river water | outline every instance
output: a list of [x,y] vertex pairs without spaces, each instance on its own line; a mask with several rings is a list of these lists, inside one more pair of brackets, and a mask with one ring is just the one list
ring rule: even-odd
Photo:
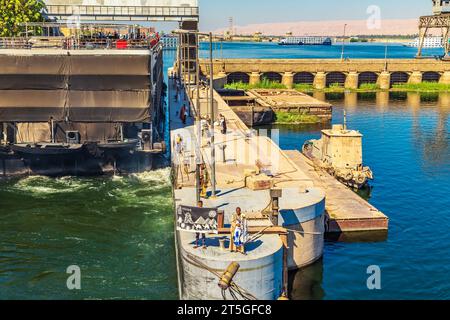
[[[173,232],[172,203],[168,169],[125,177],[78,178],[70,177],[56,179],[33,177],[0,181],[0,299],[177,299],[177,287]],[[360,130],[364,135],[364,161],[372,167],[376,177],[369,201],[391,218],[389,235],[361,236],[341,242],[327,241],[324,258],[313,266],[292,274],[292,299],[450,299],[450,137],[449,128],[450,98],[447,94],[422,96],[414,95],[363,95],[348,94],[323,96],[334,105],[334,124],[342,122],[343,109],[347,110],[349,127]],[[216,57],[283,58],[340,58],[340,46],[325,47],[279,47],[273,44],[216,44]],[[322,126],[281,126],[270,128],[280,130],[280,146],[285,149],[299,149],[305,140],[319,137]],[[356,58],[384,58],[384,45],[352,45],[346,47],[346,56]],[[79,265],[82,273],[82,291],[69,291],[66,286],[66,268],[71,265]],[[382,290],[372,292],[366,288],[367,268],[370,264],[381,267]],[[389,57],[412,58],[416,50],[389,44]],[[173,62],[174,52],[168,51],[165,57],[166,68]],[[206,45],[202,45],[202,54],[206,56]],[[429,55],[439,54],[438,50],[432,50]]]

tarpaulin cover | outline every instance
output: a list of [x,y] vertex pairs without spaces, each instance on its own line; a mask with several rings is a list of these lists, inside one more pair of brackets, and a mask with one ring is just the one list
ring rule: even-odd
[[51,127],[50,123],[17,123],[16,139],[17,143],[30,143],[47,142],[51,142]]
[[[66,131],[79,131],[82,143],[88,141],[92,142],[114,140],[120,136],[120,132],[119,125],[114,123],[55,123],[55,138],[56,142],[66,142]],[[51,126],[49,122],[40,122],[38,123],[18,123],[17,128],[16,139],[17,143],[28,143],[51,142]]]
[[0,90],[0,122],[41,122],[48,121],[51,117],[56,121],[93,122],[146,122],[150,120],[150,111],[149,107],[151,95],[149,91],[145,90],[135,91],[77,91],[55,90]]
[[68,91],[62,90],[2,90],[0,93],[0,122],[45,122],[52,118],[56,121],[63,121],[66,113],[66,104],[68,97]]
[[151,99],[150,54],[138,54],[98,53],[97,51],[85,54],[71,54],[66,53],[55,54],[52,50],[47,54],[34,54],[29,52],[21,54],[0,54],[0,122],[47,122],[51,117],[56,121],[92,122],[149,122],[151,118]]
[[68,102],[68,120],[78,122],[146,122],[150,120],[150,109],[148,108],[151,96],[150,91],[70,91]]
[[0,54],[0,74],[28,74],[79,75],[150,75],[150,71],[149,67],[151,58],[149,54],[100,54],[96,51],[82,55],[81,54],[71,55],[64,51],[59,54],[51,53],[47,54]]
[[83,75],[74,75],[70,76],[60,75],[12,75],[0,75],[0,90],[55,90],[60,89],[81,90],[100,91],[105,90],[109,91],[116,90],[124,91],[129,90],[142,90],[149,89],[151,85],[150,77],[140,75],[136,76],[132,75],[99,75],[95,76]]

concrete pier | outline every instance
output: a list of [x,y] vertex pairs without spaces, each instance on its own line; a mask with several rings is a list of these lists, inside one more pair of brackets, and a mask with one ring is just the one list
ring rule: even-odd
[[389,222],[388,217],[348,188],[343,185],[327,173],[323,171],[315,169],[311,161],[298,151],[285,151],[286,155],[298,166],[302,169],[305,174],[313,181],[314,185],[323,189],[326,194],[326,211],[328,216],[327,227],[327,232],[333,233],[348,232],[377,231],[387,231]]
[[[228,133],[223,135],[217,127],[215,131],[217,198],[203,199],[205,207],[218,208],[224,212],[224,229],[218,234],[207,235],[207,249],[193,249],[195,234],[182,231],[176,232],[180,297],[184,299],[222,299],[222,293],[217,284],[217,274],[222,274],[231,262],[237,262],[242,266],[235,279],[236,283],[259,299],[276,299],[287,290],[287,269],[294,269],[307,265],[317,260],[322,256],[324,242],[325,194],[321,189],[314,186],[312,182],[278,147],[270,138],[258,136],[249,130],[222,98],[215,91],[214,96],[217,114],[223,114],[228,122]],[[179,133],[185,141],[183,155],[173,155],[173,168],[179,168],[177,162],[187,166],[189,170],[175,170],[175,205],[195,205],[195,162],[196,154],[200,154],[209,171],[212,165],[211,156],[211,148],[206,137],[202,137],[200,148],[193,119],[189,118],[184,126],[179,119],[178,112],[182,104],[188,105],[187,100],[176,101],[174,82],[170,80],[169,92],[170,102],[170,122],[172,141]],[[226,248],[229,243],[229,228],[230,218],[237,207],[241,207],[249,222],[250,235],[263,231],[260,238],[246,245],[247,255],[220,250],[219,240],[224,239]],[[281,190],[278,221],[270,220],[266,210],[271,206],[270,188]],[[200,93],[200,102],[204,104],[207,91],[203,89]],[[221,155],[223,145],[227,145],[224,160]],[[201,108],[203,116],[207,116],[207,108]],[[230,293],[225,293],[227,299],[231,299]],[[268,187],[257,188],[263,184]]]
[[[196,106],[195,97],[197,93],[192,88],[190,94],[184,94],[182,89],[175,100],[176,84],[171,78],[169,84],[170,112],[170,123],[172,142],[178,134],[183,138],[183,151],[177,154],[172,143],[172,165],[174,169],[174,186],[175,208],[181,205],[196,206],[196,161],[200,158],[210,172],[215,161],[217,196],[202,199],[205,208],[217,208],[223,212],[224,224],[216,234],[207,234],[207,249],[194,249],[195,234],[184,231],[176,231],[176,240],[180,294],[181,299],[224,299],[232,299],[228,292],[222,292],[216,283],[231,262],[238,262],[242,267],[234,279],[237,285],[258,299],[276,299],[287,291],[287,270],[300,268],[311,264],[322,257],[325,232],[336,232],[388,230],[388,218],[349,189],[330,176],[315,169],[299,151],[282,151],[272,140],[249,129],[217,92],[213,92],[215,118],[221,113],[226,119],[229,131],[224,135],[216,126],[214,132],[216,142],[212,145],[208,134],[201,133],[193,118],[196,113],[194,106],[185,125],[178,119],[181,105]],[[250,235],[260,234],[259,238],[246,244],[247,255],[227,251],[230,240],[230,219],[236,208],[240,207],[248,220]],[[199,116],[207,120],[210,116],[207,102],[208,90],[204,88],[199,91],[200,101]],[[270,190],[277,190],[282,194],[275,212]],[[216,158],[212,160],[212,148],[215,149]]]

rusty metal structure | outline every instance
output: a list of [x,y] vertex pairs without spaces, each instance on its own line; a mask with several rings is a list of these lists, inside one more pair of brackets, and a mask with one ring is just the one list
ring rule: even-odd
[[419,24],[419,45],[418,52],[416,58],[422,58],[422,51],[425,39],[430,29],[440,29],[442,32],[443,43],[444,49],[444,60],[450,60],[449,52],[450,50],[449,38],[450,32],[450,0],[432,0],[433,6],[433,15],[425,16],[420,17]]

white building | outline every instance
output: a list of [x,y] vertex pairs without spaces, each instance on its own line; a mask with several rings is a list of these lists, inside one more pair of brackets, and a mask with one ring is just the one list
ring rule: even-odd
[[[431,37],[426,37],[424,41],[423,48],[443,48],[443,38],[440,36],[429,36]],[[410,47],[418,48],[420,43],[420,39],[416,38],[415,40],[411,42],[406,44],[405,46]]]
[[450,13],[450,0],[432,0],[433,6],[433,13],[437,15],[439,14],[446,13]]

